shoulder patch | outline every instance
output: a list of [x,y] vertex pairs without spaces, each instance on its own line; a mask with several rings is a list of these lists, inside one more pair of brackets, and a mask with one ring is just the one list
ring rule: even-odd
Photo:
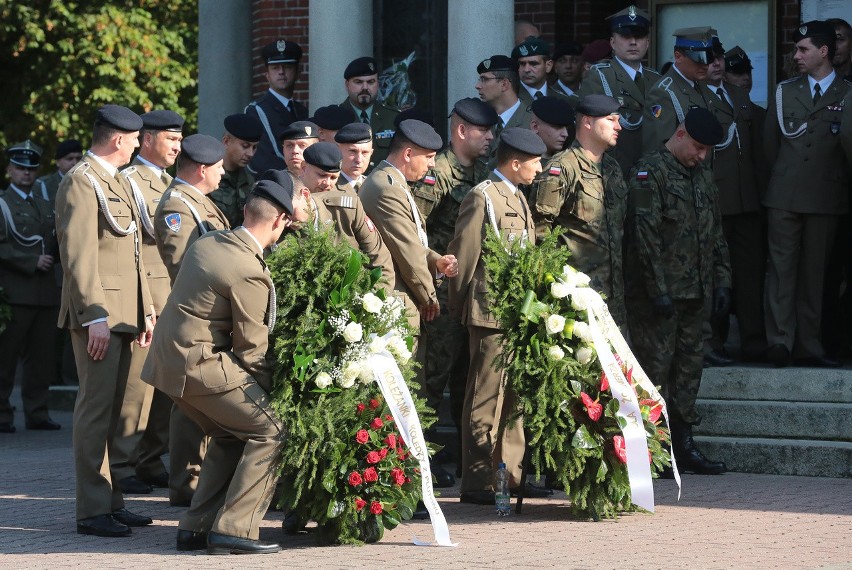
[[426,185],[434,186],[436,182],[436,178],[434,176],[430,175],[426,175],[423,179],[423,183],[428,184]]
[[165,216],[164,220],[168,228],[172,231],[176,233],[180,231],[181,225],[181,213],[173,213]]
[[648,178],[648,171],[646,170],[640,170],[638,171],[637,172],[636,179],[641,181],[643,180],[647,180]]
[[660,105],[652,105],[650,109],[651,114],[656,118],[660,117],[662,113],[662,106]]
[[557,176],[561,174],[561,169],[560,167],[555,165],[556,166],[551,166],[548,171],[549,175],[553,176]]

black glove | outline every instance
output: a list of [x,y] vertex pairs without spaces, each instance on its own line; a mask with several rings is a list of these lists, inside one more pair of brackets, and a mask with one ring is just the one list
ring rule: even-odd
[[669,295],[662,295],[655,298],[652,301],[656,315],[665,318],[669,318],[674,315],[675,311],[673,303]]
[[714,290],[713,301],[713,316],[723,316],[729,313],[731,306],[731,288],[727,287],[718,287]]

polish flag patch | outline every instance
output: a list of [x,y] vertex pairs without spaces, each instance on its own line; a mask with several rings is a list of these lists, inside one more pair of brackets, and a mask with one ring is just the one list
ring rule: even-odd
[[557,176],[561,174],[561,170],[559,166],[554,166],[549,168],[549,174],[552,176]]
[[435,185],[436,181],[435,177],[431,175],[426,175],[423,179],[424,183],[431,186]]
[[637,173],[637,180],[647,180],[648,176],[648,172],[646,171],[640,171],[638,172]]

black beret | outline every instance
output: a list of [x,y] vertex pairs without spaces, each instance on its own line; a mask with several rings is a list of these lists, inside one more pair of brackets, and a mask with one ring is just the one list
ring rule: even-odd
[[567,101],[551,96],[544,96],[535,100],[531,103],[530,107],[534,115],[544,122],[557,127],[570,126],[574,124],[575,120],[574,112]]
[[[274,171],[282,173],[281,176],[263,178],[257,182],[252,190],[253,194],[264,198],[278,205],[290,214],[294,213],[292,200],[294,185],[294,181],[291,175],[284,171]],[[265,175],[272,171],[267,171]]]
[[451,111],[467,122],[479,126],[492,126],[497,124],[499,120],[499,116],[491,106],[477,98],[465,98],[456,102]]
[[354,77],[374,75],[378,73],[376,63],[374,58],[365,56],[356,59],[350,62],[345,69],[344,74],[344,78],[348,80]]
[[517,72],[519,68],[518,61],[504,55],[494,55],[489,58],[482,61],[477,67],[477,73],[482,74],[489,71],[491,72],[498,71],[512,71]]
[[813,20],[800,25],[794,33],[794,43],[803,39],[817,37],[826,39],[831,38],[833,44],[836,40],[835,30],[833,25],[825,21],[817,20]]
[[618,33],[621,35],[637,37],[644,37],[648,35],[651,22],[650,16],[645,10],[638,9],[634,4],[622,10],[605,18],[609,21],[611,32]]
[[204,165],[213,165],[223,159],[225,152],[225,148],[224,144],[215,138],[208,135],[200,134],[194,134],[184,138],[181,142],[181,155],[196,163]]
[[440,150],[443,146],[443,142],[440,136],[433,127],[424,122],[414,119],[407,119],[400,122],[397,132],[401,132],[406,138],[414,144],[427,150],[436,151]]
[[354,122],[343,126],[335,135],[335,140],[337,143],[350,144],[366,143],[372,141],[372,131],[369,125],[361,122]]
[[270,64],[289,63],[298,64],[302,57],[302,49],[297,42],[278,40],[265,46],[262,50],[262,56],[268,66]]
[[565,55],[571,55],[580,56],[582,53],[583,45],[577,42],[567,42],[565,43],[558,44],[553,56],[554,61]]
[[262,136],[263,131],[263,127],[261,122],[257,116],[241,113],[230,115],[224,119],[224,127],[227,132],[237,138],[250,143],[259,142]]
[[312,145],[304,150],[303,157],[306,162],[327,172],[335,173],[340,171],[340,165],[343,158],[338,146],[334,143],[328,142],[320,142]]
[[408,119],[415,119],[434,127],[434,122],[431,113],[424,110],[413,107],[400,111],[394,119],[394,127],[398,128],[401,121]]
[[166,131],[181,132],[185,121],[183,117],[171,110],[155,110],[141,115],[144,129],[158,131]]
[[619,101],[613,97],[601,94],[589,94],[580,99],[575,109],[576,113],[592,117],[602,117],[619,113],[620,105]]
[[104,125],[117,130],[125,132],[134,132],[143,129],[143,122],[139,115],[127,108],[122,106],[111,104],[107,104],[97,110],[95,125]]
[[550,46],[546,41],[538,37],[529,36],[520,44],[515,47],[511,53],[511,57],[516,60],[521,57],[543,56],[546,60],[550,60]]
[[523,153],[533,156],[540,156],[547,151],[547,147],[540,137],[529,129],[515,127],[511,127],[503,130],[500,135],[500,145],[505,145]]
[[27,140],[23,142],[14,144],[5,150],[9,159],[10,163],[27,168],[34,168],[39,166],[42,149],[31,141]]
[[314,138],[318,138],[317,125],[309,121],[297,121],[290,124],[282,133],[280,139],[281,141]]
[[744,50],[740,46],[736,46],[725,53],[725,63],[726,71],[736,74],[741,74],[749,72],[753,69],[750,59]]
[[55,159],[60,159],[71,153],[82,153],[83,150],[80,141],[73,139],[69,139],[59,143],[55,152]]
[[712,112],[704,108],[697,107],[690,110],[686,115],[684,120],[685,128],[690,137],[701,144],[708,145],[715,145],[721,142],[724,136],[723,129],[721,125]]
[[327,106],[318,108],[310,120],[319,127],[324,129],[336,131],[352,121],[352,112],[338,105],[329,105]]

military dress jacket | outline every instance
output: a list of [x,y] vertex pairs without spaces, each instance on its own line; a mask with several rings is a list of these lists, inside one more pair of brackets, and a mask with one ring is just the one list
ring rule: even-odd
[[644,152],[643,127],[647,95],[650,88],[659,82],[662,77],[656,70],[642,66],[642,79],[637,83],[617,60],[613,59],[600,62],[592,66],[582,83],[579,91],[580,97],[592,94],[603,94],[616,98],[620,104],[620,124],[622,128],[619,134],[617,145],[609,151],[621,166],[623,175],[627,177],[632,168]]
[[255,183],[255,179],[246,167],[233,171],[225,171],[217,189],[211,192],[208,196],[226,217],[231,227],[235,228],[243,224],[244,207],[248,197]]
[[307,119],[309,115],[307,107],[302,103],[291,99],[294,107],[294,112],[289,111],[276,96],[268,91],[244,108],[244,113],[258,117],[263,125],[263,133],[255,154],[248,167],[255,174],[262,173],[270,169],[284,170],[285,166],[281,146],[281,136],[284,130],[293,122]]
[[[110,330],[117,333],[137,333],[145,330],[145,319],[153,302],[145,277],[145,270],[138,246],[142,239],[141,221],[129,185],[119,173],[112,175],[90,154],[85,154],[82,160],[64,176],[57,195],[56,208],[56,227],[63,273],[63,280],[58,327],[78,329],[93,321],[105,318]],[[99,204],[95,188],[102,192],[103,204]],[[136,224],[136,232],[125,233],[132,224]]]
[[764,129],[767,159],[772,168],[770,182],[762,204],[768,207],[797,213],[838,215],[849,211],[849,171],[852,167],[852,97],[849,83],[837,77],[814,105],[807,76],[803,75],[779,84],[781,106],[779,119],[777,96],[771,98]]
[[625,317],[622,254],[623,229],[627,210],[627,188],[620,167],[614,158],[605,153],[600,166],[588,158],[579,142],[575,140],[569,148],[553,156],[534,183],[533,196],[533,214],[536,224],[536,235],[538,242],[549,234],[554,224],[563,227],[566,231],[559,237],[571,253],[569,264],[590,276],[592,288],[606,295],[609,308],[621,323]]
[[272,363],[267,359],[271,293],[273,283],[266,269],[259,246],[244,227],[235,230],[209,232],[197,240],[197,244],[187,252],[167,303],[157,322],[156,329],[141,376],[144,381],[173,397],[192,396],[217,393],[233,389],[253,379],[268,392],[271,388]]
[[652,299],[666,294],[675,300],[698,299],[711,300],[714,287],[731,287],[731,271],[728,248],[722,231],[721,216],[718,205],[718,194],[709,165],[702,163],[692,168],[685,167],[665,147],[641,158],[629,179],[628,213],[626,226],[625,283],[627,295]]
[[[487,179],[472,189],[462,202],[454,236],[448,251],[458,259],[459,274],[449,281],[449,294],[450,314],[461,320],[461,324],[500,330],[499,324],[490,309],[490,302],[487,297],[487,277],[482,256],[482,245],[487,234],[487,227],[491,226],[508,242],[525,239],[531,246],[535,229],[530,209],[521,190],[514,191],[493,171]],[[488,210],[489,201],[494,215],[490,216]]]
[[471,167],[463,167],[450,147],[437,154],[434,168],[426,177],[416,183],[412,191],[416,203],[426,219],[426,229],[429,240],[430,248],[442,254],[447,252],[448,245],[454,236],[457,217],[462,202],[472,188],[487,177],[488,171],[485,163],[478,158]]
[[179,179],[175,179],[162,198],[156,210],[154,218],[154,226],[157,248],[173,285],[176,278],[186,251],[200,236],[210,231],[230,228],[225,216],[208,197],[192,186]]
[[[374,102],[370,116],[370,125],[373,135],[373,152],[370,163],[370,169],[372,169],[388,156],[390,143],[396,130],[394,122],[399,112],[392,108],[384,105],[378,102]],[[361,122],[360,112],[356,110],[347,98],[338,106],[352,113],[352,122]]]
[[529,129],[533,116],[529,102],[525,103],[519,99],[520,104],[505,125],[501,126],[498,124],[491,128],[494,135],[489,147],[489,171],[493,169],[496,165],[495,159],[496,155],[496,151],[499,143],[499,134],[505,129],[515,127]]
[[[579,101],[579,97],[576,95],[569,95],[560,90],[555,87],[555,84],[547,84],[547,92],[542,94],[544,96],[554,97],[566,102],[574,109]],[[518,96],[523,106],[528,106],[532,104],[534,97],[528,90],[523,87],[520,87]]]
[[360,175],[357,179],[351,181],[344,176],[342,171],[336,183],[336,189],[356,196],[360,188],[366,178],[364,175]]
[[643,153],[648,153],[659,149],[674,133],[678,125],[691,108],[702,107],[712,111],[713,101],[707,96],[707,92],[698,81],[691,84],[672,66],[650,89],[647,94],[643,121]]
[[[0,191],[0,199],[6,203],[11,220],[7,219],[0,209],[0,286],[3,290],[7,301],[12,305],[53,306],[59,305],[59,291],[53,270],[45,271],[37,269],[38,258],[42,255],[51,255],[58,263],[58,245],[55,229],[56,222],[52,204],[38,194],[38,185],[33,185],[32,204],[24,199],[12,188]],[[21,243],[12,232],[12,225],[20,238],[40,236],[42,240],[36,241],[22,240],[26,244]]]
[[441,255],[428,247],[425,225],[425,217],[417,210],[412,210],[413,199],[403,174],[387,161],[382,161],[364,182],[359,193],[365,212],[376,226],[392,257],[395,276],[395,288],[406,303],[411,326],[419,330],[419,316],[417,308],[437,301],[435,287],[436,265]]
[[36,181],[33,187],[33,193],[39,195],[50,203],[52,210],[55,206],[56,197],[59,186],[62,180],[63,176],[57,169],[52,174],[40,177]]

